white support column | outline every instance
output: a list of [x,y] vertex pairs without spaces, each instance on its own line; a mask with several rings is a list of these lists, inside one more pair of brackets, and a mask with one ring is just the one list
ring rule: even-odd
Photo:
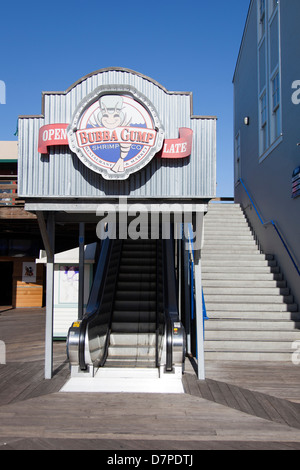
[[47,228],[50,251],[47,253],[46,282],[46,317],[45,340],[45,379],[51,379],[53,374],[53,320],[54,298],[54,274],[55,230],[55,220],[54,213],[50,213],[48,219]]

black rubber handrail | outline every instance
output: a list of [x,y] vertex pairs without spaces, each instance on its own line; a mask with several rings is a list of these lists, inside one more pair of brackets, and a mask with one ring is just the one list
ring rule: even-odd
[[173,242],[171,238],[170,240],[163,240],[163,253],[164,275],[164,307],[166,323],[166,370],[170,373],[173,369],[173,323],[179,320],[178,306],[177,302],[176,289],[175,266],[174,257]]
[[[113,314],[114,307],[117,291],[118,275],[116,275],[113,287],[113,298],[111,304],[111,308],[110,315],[109,324],[105,341],[104,352],[101,360],[99,364],[99,368],[104,366],[108,356],[108,351],[110,343],[110,339],[112,326]],[[119,273],[122,254],[123,241],[121,241],[120,246],[120,255],[118,261],[118,265],[116,270],[118,274]]]
[[159,261],[159,240],[157,240],[156,245],[156,367],[159,367],[159,280],[160,276]]
[[93,285],[86,312],[81,322],[80,328],[79,339],[79,348],[78,352],[79,358],[79,365],[81,370],[87,370],[87,365],[85,361],[85,342],[86,334],[88,323],[94,319],[98,315],[104,293],[103,287],[105,283],[106,278],[112,249],[112,241],[108,239],[105,239],[102,247],[99,259],[95,276],[95,281]]

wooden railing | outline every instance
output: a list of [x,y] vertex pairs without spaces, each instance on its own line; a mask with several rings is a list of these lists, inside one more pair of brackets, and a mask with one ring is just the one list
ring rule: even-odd
[[18,189],[17,178],[13,178],[10,176],[6,176],[0,175],[0,207],[11,206],[24,207],[25,201],[20,199],[17,191]]

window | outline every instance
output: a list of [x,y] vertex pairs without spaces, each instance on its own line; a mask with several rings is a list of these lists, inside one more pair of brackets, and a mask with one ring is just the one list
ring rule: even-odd
[[275,140],[278,136],[279,138],[281,128],[280,123],[280,114],[279,110],[280,106],[280,100],[279,79],[279,73],[278,71],[272,80],[272,124],[273,126],[272,130],[273,136],[273,140]]
[[278,109],[279,105],[279,74],[277,71],[277,73],[273,79],[272,80],[272,99],[273,107],[273,111],[274,113],[275,109]]
[[263,94],[260,99],[260,135],[261,149],[261,153],[265,152],[267,148],[267,141],[268,143],[267,134],[267,104],[266,93],[263,93]]
[[281,136],[281,91],[280,68],[280,47],[279,24],[279,5],[277,0],[257,0],[258,28],[258,85],[259,93],[258,97],[259,103],[259,145],[260,157],[264,156],[268,149],[279,143],[275,141]]
[[266,20],[265,16],[265,0],[259,0],[259,23],[260,39],[265,33],[265,24]]
[[235,138],[235,182],[238,183],[240,178],[241,178],[241,146],[240,137],[240,133],[239,131]]

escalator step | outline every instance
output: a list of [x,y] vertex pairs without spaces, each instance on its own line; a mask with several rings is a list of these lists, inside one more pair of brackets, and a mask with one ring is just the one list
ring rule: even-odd
[[156,302],[154,301],[132,300],[121,300],[123,301],[116,300],[114,305],[116,310],[119,311],[124,312],[144,312],[155,311],[156,309]]
[[137,279],[138,280],[126,281],[119,281],[117,286],[117,290],[120,291],[125,291],[127,290],[139,292],[140,291],[152,291],[156,292],[156,282],[147,282]]
[[155,347],[156,337],[155,333],[126,333],[114,332],[116,333],[111,333],[110,338],[110,346],[117,346],[148,347],[148,346]]
[[108,351],[108,356],[111,360],[111,358],[121,359],[126,358],[142,358],[147,360],[155,358],[156,350],[155,346],[136,346],[132,345],[130,346],[118,345],[116,346],[109,346]]
[[154,282],[156,279],[156,273],[151,273],[147,272],[141,273],[142,272],[137,273],[133,272],[119,272],[118,282],[129,282],[133,281],[133,282],[137,281],[146,282]]
[[126,274],[129,273],[131,274],[136,273],[134,274],[139,273],[143,274],[145,273],[154,274],[155,276],[156,272],[156,266],[149,266],[141,263],[141,264],[137,266],[135,265],[121,265],[120,268],[119,272],[122,274]]
[[141,301],[143,302],[156,301],[156,291],[140,290],[137,291],[133,290],[118,290],[116,296],[116,301],[124,301],[128,302],[135,301],[133,302]]
[[116,322],[120,322],[149,323],[156,322],[156,311],[123,311],[115,310],[113,313],[113,323]]
[[142,265],[143,266],[147,266],[152,267],[152,266],[156,267],[156,260],[151,257],[149,258],[146,257],[141,255],[142,256],[134,258],[130,257],[122,257],[120,266],[122,267],[127,266],[133,266],[137,268],[138,268]]
[[128,321],[124,322],[120,321],[114,321],[111,328],[112,332],[123,333],[127,333],[131,334],[136,333],[154,333],[156,329],[156,323],[154,322],[140,322]]
[[115,358],[114,360],[108,359],[107,360],[105,364],[105,367],[127,368],[154,368],[156,367],[156,363],[153,359],[149,360],[133,359],[129,359],[125,360],[124,358],[122,359],[117,359]]
[[138,247],[134,248],[135,247],[130,247],[130,248],[123,250],[121,257],[131,257],[135,258],[140,256],[144,256],[149,258],[153,258],[156,257],[156,250],[154,249],[148,249],[148,248],[143,250]]

